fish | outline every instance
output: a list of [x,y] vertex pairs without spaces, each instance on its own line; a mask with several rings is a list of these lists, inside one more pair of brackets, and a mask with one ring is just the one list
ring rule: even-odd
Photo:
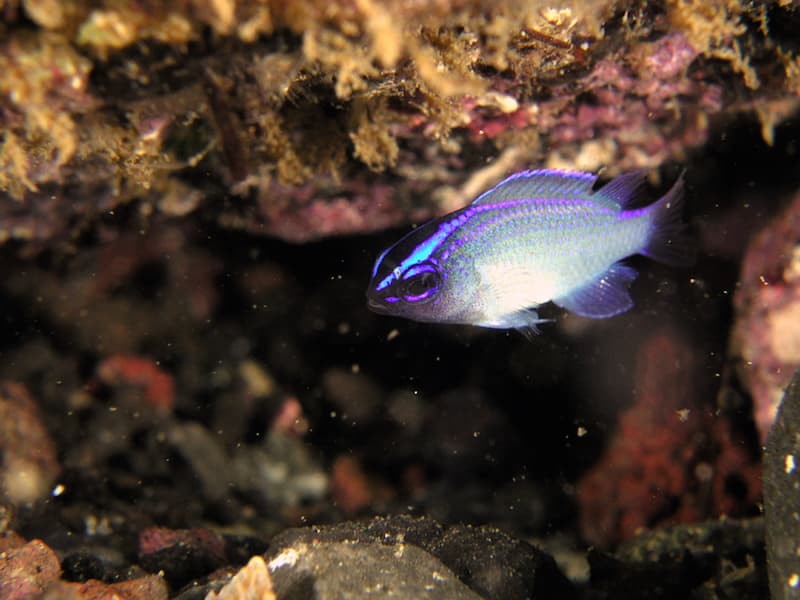
[[539,318],[538,307],[549,302],[578,315],[596,319],[608,318],[629,310],[634,304],[629,288],[639,273],[623,260],[637,253],[672,266],[691,265],[693,254],[682,218],[684,199],[684,172],[661,198],[644,207],[641,196],[647,179],[643,170],[622,174],[596,190],[597,174],[549,169],[518,171],[458,210],[417,227],[377,256],[366,293],[368,308],[377,313],[423,322],[464,324],[497,329],[516,329],[527,335],[538,333],[537,325],[550,320]]

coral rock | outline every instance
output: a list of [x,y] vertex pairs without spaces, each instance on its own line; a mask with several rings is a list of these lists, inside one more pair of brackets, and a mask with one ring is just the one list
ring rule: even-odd
[[756,424],[763,441],[772,424],[782,395],[795,369],[800,368],[800,194],[749,243],[741,269],[740,284],[733,299],[737,317],[732,340],[732,353],[739,358],[738,374],[753,398]]
[[779,408],[777,419],[769,434],[765,450],[764,463],[764,491],[767,551],[770,586],[773,598],[793,598],[797,595],[800,584],[800,554],[797,549],[800,536],[800,402],[800,371],[798,371],[786,391]]
[[22,385],[14,383],[0,384],[0,456],[3,460],[0,464],[0,494],[13,504],[26,504],[34,502],[46,496],[60,471],[54,444],[43,422],[35,401]]
[[263,557],[255,555],[219,592],[211,592],[206,596],[206,600],[277,600],[268,567]]
[[46,591],[41,600],[165,600],[169,597],[167,585],[162,577],[155,575],[149,575],[144,577],[113,583],[106,583],[96,580],[90,580],[84,583],[66,582],[60,581]]
[[162,572],[171,584],[178,587],[197,577],[203,576],[224,565],[226,561],[225,544],[223,540],[210,531],[198,528],[187,530],[176,530],[154,527],[143,531],[139,537],[139,560],[144,569],[151,572]]
[[702,401],[694,368],[696,363],[692,346],[675,333],[661,333],[651,337],[640,350],[636,378],[637,400],[623,415],[607,449],[596,465],[580,481],[578,489],[581,529],[588,542],[605,547],[630,539],[642,528],[665,524],[693,522],[709,516],[741,514],[753,509],[760,496],[760,468],[757,457],[749,452],[724,416],[717,416]]
[[40,540],[34,540],[26,544],[3,551],[0,555],[0,600],[23,600],[38,596],[58,580],[60,572],[60,564],[55,552]]

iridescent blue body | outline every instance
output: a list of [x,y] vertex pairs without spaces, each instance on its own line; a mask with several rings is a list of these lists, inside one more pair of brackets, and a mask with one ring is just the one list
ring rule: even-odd
[[416,228],[377,258],[367,293],[369,306],[374,311],[421,321],[471,324],[486,327],[531,330],[540,321],[534,308],[549,301],[584,316],[604,319],[629,309],[634,304],[627,289],[637,275],[634,269],[618,261],[637,253],[671,264],[682,264],[690,258],[681,223],[682,178],[657,202],[642,208],[631,208],[644,181],[643,172],[624,174],[595,191],[596,176],[592,174],[538,169],[512,175],[462,209]]

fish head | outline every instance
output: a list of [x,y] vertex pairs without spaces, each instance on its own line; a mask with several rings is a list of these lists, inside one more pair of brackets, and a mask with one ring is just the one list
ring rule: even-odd
[[449,230],[441,228],[438,222],[431,222],[414,230],[381,254],[375,262],[370,283],[366,293],[368,306],[373,312],[425,322],[455,322],[454,314],[459,308],[453,297],[454,280],[446,265],[441,263],[441,247]]
[[391,283],[381,289],[377,289],[380,282],[374,282],[367,291],[368,307],[376,313],[400,316],[416,320],[436,320],[431,318],[435,309],[442,284],[442,275],[438,267],[435,263],[425,261],[413,265],[402,271],[395,267],[391,274]]

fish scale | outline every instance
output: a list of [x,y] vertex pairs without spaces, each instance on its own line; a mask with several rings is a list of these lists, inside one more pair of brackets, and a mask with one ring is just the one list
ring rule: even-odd
[[[564,275],[559,291],[566,291],[585,277],[584,271],[594,272],[601,264],[609,264],[633,253],[641,242],[632,235],[614,234],[613,229],[631,230],[630,224],[603,210],[592,211],[590,206],[567,206],[557,202],[550,206],[542,202],[538,210],[505,214],[502,207],[492,208],[483,212],[482,217],[468,233],[470,239],[484,246],[478,252],[493,256],[497,261],[509,264],[528,263],[533,270],[555,270]],[[449,259],[455,261],[462,260],[472,263],[476,258],[467,244],[456,242],[461,254],[452,253]],[[593,237],[606,234],[617,243],[603,244],[592,253],[583,253]],[[498,243],[497,238],[511,239],[514,243]],[[434,252],[431,258],[440,259]],[[575,274],[568,273],[571,266]]]
[[456,323],[531,331],[540,321],[535,308],[549,301],[585,317],[604,318],[628,310],[633,304],[628,289],[637,272],[619,261],[637,252],[669,264],[686,264],[691,258],[680,217],[683,193],[682,176],[664,196],[645,208],[633,208],[644,181],[644,173],[625,173],[598,190],[593,189],[597,178],[593,174],[548,170],[519,172],[490,189],[466,207],[417,228],[382,253],[376,261],[367,295],[370,308],[376,312],[429,322]]

